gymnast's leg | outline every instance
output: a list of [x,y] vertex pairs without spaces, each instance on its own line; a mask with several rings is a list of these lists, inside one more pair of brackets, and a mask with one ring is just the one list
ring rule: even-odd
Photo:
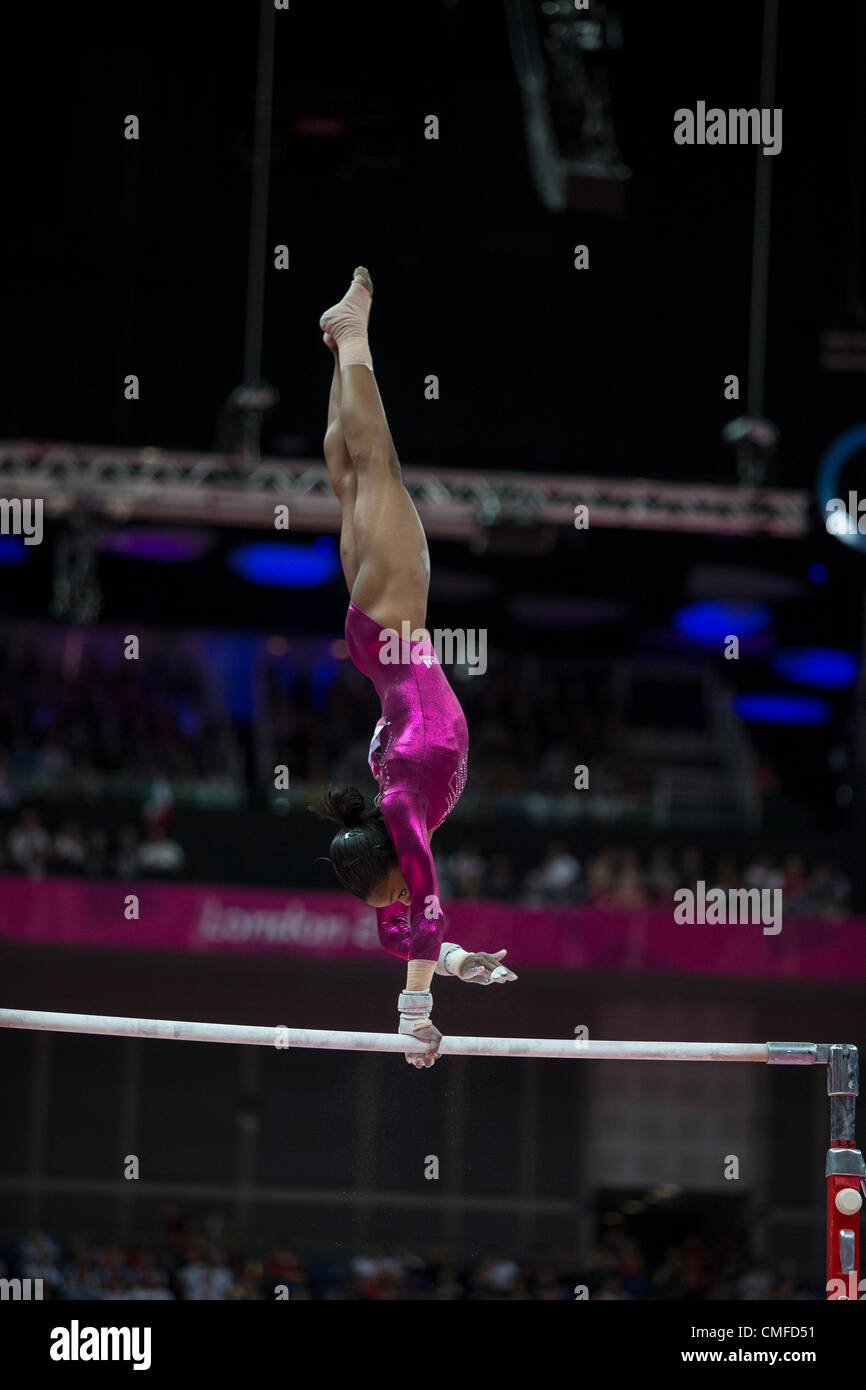
[[[373,284],[365,268],[359,266],[343,299],[322,317],[321,324],[326,340],[332,339],[340,357],[338,418],[342,439],[338,438],[336,419],[329,423],[330,456],[326,453],[332,483],[336,477],[344,515],[344,535],[352,564],[343,564],[353,603],[382,627],[400,631],[404,620],[413,632],[425,628],[430,569],[426,538],[419,516],[403,484],[400,467],[373,372],[367,337],[367,326]],[[436,962],[425,960],[408,961],[406,989],[412,991],[428,991]],[[346,521],[350,496],[352,500],[350,523]],[[346,469],[346,458],[352,467],[351,480]]]
[[338,350],[335,341],[326,333],[325,340],[334,355],[334,369],[329,400],[327,426],[324,441],[324,453],[331,486],[341,505],[342,516],[340,540],[340,551],[342,566],[350,596],[358,574],[358,565],[354,534],[354,511],[357,494],[355,470],[346,447],[340,417],[341,387],[341,373]]
[[355,496],[352,511],[352,552],[358,569],[350,590],[353,603],[382,626],[401,631],[401,623],[407,619],[412,631],[425,628],[429,578],[429,557],[425,533],[413,503],[402,482],[401,470],[373,372],[366,331],[373,286],[367,271],[359,266],[345,299],[322,317],[323,330],[336,342],[340,364],[339,424],[342,432],[341,443],[352,466]]

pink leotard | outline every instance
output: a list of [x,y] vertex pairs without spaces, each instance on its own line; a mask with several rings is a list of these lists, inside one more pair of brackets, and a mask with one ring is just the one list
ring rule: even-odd
[[371,742],[369,764],[380,788],[378,800],[386,826],[397,850],[399,865],[411,897],[409,906],[397,902],[376,911],[380,940],[386,950],[405,959],[437,960],[446,922],[438,898],[438,881],[429,843],[430,833],[443,823],[462,793],[467,775],[468,732],[464,714],[437,659],[431,640],[391,643],[391,653],[399,651],[399,661],[384,661],[379,658],[389,650],[382,636],[382,627],[350,602],[345,628],[347,647],[354,665],[373,682],[383,709]]

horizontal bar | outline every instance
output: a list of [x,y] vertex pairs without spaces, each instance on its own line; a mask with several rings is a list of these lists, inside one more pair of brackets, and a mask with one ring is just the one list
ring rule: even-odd
[[[315,1048],[353,1051],[424,1052],[424,1044],[396,1034],[339,1031],[173,1021],[76,1014],[0,1009],[0,1027],[131,1037],[268,1046],[280,1048]],[[499,1056],[574,1059],[768,1062],[771,1045],[752,1043],[585,1041],[574,1039],[497,1038],[444,1036],[440,1048],[440,1055]]]

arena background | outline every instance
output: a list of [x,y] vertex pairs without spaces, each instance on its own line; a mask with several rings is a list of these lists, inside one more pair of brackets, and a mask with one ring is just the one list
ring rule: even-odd
[[[412,6],[292,5],[291,11],[150,7],[104,21],[67,9],[29,15],[17,53],[39,52],[39,100],[18,98],[27,138],[7,138],[8,235],[0,492],[45,500],[43,543],[0,536],[0,1003],[22,1008],[377,1031],[391,1029],[403,969],[371,940],[371,912],[334,890],[324,827],[306,810],[329,779],[372,783],[364,760],[378,705],[341,641],[346,603],[320,449],[331,369],[316,323],[363,261],[377,285],[370,338],[390,426],[431,540],[430,628],[485,633],[486,669],[448,668],[471,728],[468,790],[435,841],[444,897],[462,945],[508,952],[520,981],[502,991],[437,980],[434,1019],[445,1034],[719,1040],[860,1041],[864,977],[863,538],[830,534],[819,471],[834,440],[850,440],[833,496],[858,488],[866,343],[863,310],[863,10],[840,0],[830,21],[773,5],[499,4],[414,0]],[[448,1058],[421,1075],[396,1058],[4,1032],[0,1037],[0,1256],[7,1275],[43,1277],[52,1298],[264,1298],[287,1282],[294,1298],[572,1299],[579,1283],[596,1299],[822,1299],[827,1106],[822,1070]],[[682,106],[756,107],[771,75],[784,116],[782,152],[675,144],[672,113]],[[697,882],[783,889],[785,927],[675,925],[672,892]],[[276,541],[267,519],[284,499],[293,533]],[[529,52],[545,79],[537,106],[527,100]]]

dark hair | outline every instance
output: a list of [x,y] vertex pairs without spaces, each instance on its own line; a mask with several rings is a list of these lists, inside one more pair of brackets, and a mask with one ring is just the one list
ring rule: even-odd
[[344,828],[332,838],[328,856],[341,885],[365,902],[392,868],[398,864],[397,853],[378,806],[366,807],[364,795],[357,788],[347,785],[331,786],[323,793],[318,815],[335,821]]

